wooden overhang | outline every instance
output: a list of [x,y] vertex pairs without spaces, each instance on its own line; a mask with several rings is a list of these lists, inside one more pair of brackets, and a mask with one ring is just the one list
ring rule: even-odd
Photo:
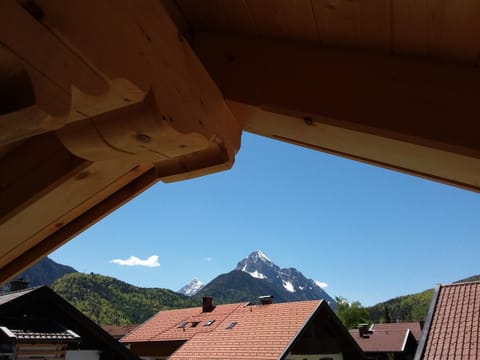
[[239,149],[242,130],[479,192],[480,188],[480,42],[480,2],[474,0],[100,0],[36,0],[0,1],[0,282],[4,282],[157,181],[177,181],[230,168]]

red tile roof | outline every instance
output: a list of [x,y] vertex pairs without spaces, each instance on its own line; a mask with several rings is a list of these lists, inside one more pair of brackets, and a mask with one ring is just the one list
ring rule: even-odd
[[[181,340],[188,340],[198,333],[209,332],[213,331],[226,317],[238,308],[244,307],[247,303],[236,303],[238,304],[218,305],[210,312],[202,312],[202,307],[162,311],[158,313],[120,340],[121,342],[128,343],[152,341]],[[216,320],[209,326],[204,326],[208,320]],[[177,327],[183,322],[189,322],[184,328]],[[192,322],[200,322],[196,327],[192,327]]]
[[360,337],[358,329],[354,329],[349,332],[364,352],[403,352],[409,336],[413,336],[409,329],[388,330],[377,330],[367,335],[369,337]]
[[471,282],[469,283],[462,283],[440,286],[438,289],[438,296],[434,296],[432,301],[433,311],[431,322],[426,324],[426,343],[418,350],[421,356],[423,351],[423,359],[480,359],[480,282]]
[[[295,339],[299,332],[316,311],[321,301],[317,300],[266,305],[252,305],[239,308],[228,316],[216,329],[213,338],[207,334],[200,334],[194,337],[177,350],[169,359],[173,360],[218,359],[278,359],[283,352],[287,349],[289,344]],[[231,330],[226,327],[233,322],[237,323]]]
[[372,326],[372,330],[375,331],[399,330],[404,330],[409,329],[412,333],[415,339],[415,340],[419,341],[421,337],[422,331],[421,327],[420,322],[401,322],[399,323],[381,323],[375,324]]
[[[217,305],[211,313],[202,313],[202,308],[162,311],[120,341],[126,343],[167,340],[189,340],[168,358],[172,360],[219,359],[278,359],[294,340],[304,326],[320,306],[322,300],[315,300],[265,305],[249,305],[243,304]],[[177,326],[183,321],[189,321],[188,325],[183,329]],[[216,320],[211,326],[203,326],[206,320]],[[191,321],[202,321],[195,327],[190,327]],[[237,323],[233,328],[227,330],[228,324]]]

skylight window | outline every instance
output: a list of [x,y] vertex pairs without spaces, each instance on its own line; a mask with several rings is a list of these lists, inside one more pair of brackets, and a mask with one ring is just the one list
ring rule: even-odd
[[188,321],[185,321],[181,322],[178,326],[178,328],[185,328],[188,323]]
[[208,326],[212,325],[215,321],[216,320],[208,320],[205,324],[204,326]]
[[191,326],[192,327],[197,327],[200,322],[201,321],[192,321]]
[[231,329],[237,325],[237,322],[232,322],[225,328],[227,329]]

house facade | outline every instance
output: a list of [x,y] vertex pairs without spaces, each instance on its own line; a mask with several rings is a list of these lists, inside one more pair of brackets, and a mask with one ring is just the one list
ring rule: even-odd
[[139,360],[139,358],[122,345],[101,328],[47,286],[20,290],[0,295],[0,359],[4,360],[23,359],[31,359],[102,360]]

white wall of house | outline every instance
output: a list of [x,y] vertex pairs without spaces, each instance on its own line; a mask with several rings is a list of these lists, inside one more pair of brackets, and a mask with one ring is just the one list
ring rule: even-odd
[[294,355],[290,354],[287,356],[285,360],[343,360],[343,356],[341,352],[337,354],[311,354],[307,355],[297,354]]
[[100,358],[100,351],[96,350],[70,350],[65,352],[65,360],[99,360]]

